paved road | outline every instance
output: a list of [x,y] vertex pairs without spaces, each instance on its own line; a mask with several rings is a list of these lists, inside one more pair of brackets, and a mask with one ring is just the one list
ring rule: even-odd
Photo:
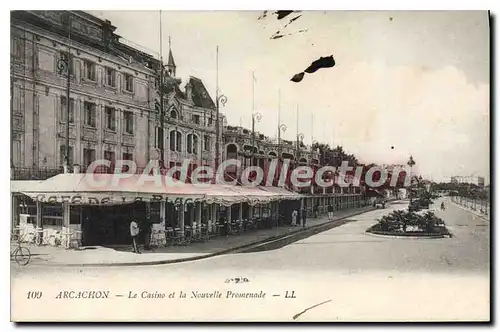
[[[454,235],[452,239],[400,239],[377,237],[365,234],[365,230],[384,214],[396,209],[402,209],[406,205],[394,205],[387,209],[368,212],[350,219],[349,223],[294,243],[280,249],[263,252],[231,254],[198,261],[159,266],[103,268],[61,268],[29,267],[21,269],[13,268],[14,284],[20,285],[28,280],[42,285],[72,282],[82,285],[99,285],[111,281],[114,286],[124,289],[133,284],[135,288],[160,287],[197,287],[201,289],[232,286],[241,288],[255,287],[280,292],[293,287],[302,300],[288,300],[285,305],[289,312],[275,311],[275,305],[264,311],[258,306],[242,315],[233,304],[224,305],[223,309],[210,314],[208,319],[278,319],[288,320],[291,312],[297,313],[306,303],[315,304],[327,299],[332,301],[301,315],[297,320],[392,320],[489,319],[489,222],[470,214],[446,200],[447,210],[435,212],[439,217],[443,218]],[[180,307],[174,310],[176,319],[187,319],[191,317],[207,317],[205,304],[202,309],[191,307],[189,314]],[[251,281],[246,285],[235,285],[223,283],[229,277],[246,277]],[[162,312],[155,309],[143,312],[142,317],[159,318]],[[278,301],[282,296],[266,301]]]

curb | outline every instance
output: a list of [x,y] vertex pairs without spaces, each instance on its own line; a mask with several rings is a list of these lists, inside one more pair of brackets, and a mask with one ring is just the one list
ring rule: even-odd
[[451,236],[441,235],[421,236],[396,236],[377,234],[373,233],[366,231],[365,230],[365,235],[376,237],[386,238],[393,239],[412,239],[410,240],[419,239],[417,240],[423,239],[421,240],[428,239],[434,239],[451,238]]
[[257,241],[208,254],[190,257],[174,259],[143,262],[131,262],[109,263],[70,264],[32,263],[29,266],[63,267],[107,267],[130,266],[143,266],[162,265],[178,263],[199,260],[213,257],[245,249],[251,247],[282,239],[299,233],[313,230],[317,228],[323,227],[328,224],[332,223],[361,214],[377,210],[376,208],[371,207],[366,210],[353,213],[334,220],[330,220],[326,222],[312,226],[301,228],[300,229],[283,234],[273,236]]

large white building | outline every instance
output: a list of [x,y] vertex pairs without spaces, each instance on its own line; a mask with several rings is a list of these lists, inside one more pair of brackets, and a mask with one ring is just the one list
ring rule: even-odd
[[451,183],[473,184],[477,186],[484,187],[485,183],[485,179],[484,177],[476,176],[455,176],[451,177]]

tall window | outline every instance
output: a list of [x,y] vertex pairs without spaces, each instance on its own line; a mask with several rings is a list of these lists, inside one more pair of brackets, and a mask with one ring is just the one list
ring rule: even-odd
[[104,151],[104,159],[110,161],[111,163],[109,167],[108,166],[108,171],[113,172],[114,170],[115,157],[115,153],[112,151]]
[[[68,113],[67,110],[67,100],[66,96],[61,96],[60,99],[60,117],[62,122],[66,122]],[[69,120],[70,123],[74,123],[74,99],[70,98]]]
[[124,112],[125,126],[125,133],[132,134],[133,134],[134,120],[134,113],[132,112],[126,111]]
[[88,102],[84,102],[84,124],[91,127],[95,128],[96,126],[96,106],[94,103]]
[[172,151],[176,151],[176,143],[175,145],[176,137],[176,131],[171,131],[169,137],[170,150]]
[[124,74],[125,86],[125,90],[129,92],[133,92],[133,76],[128,74]]
[[24,56],[24,44],[23,40],[19,37],[13,37],[15,38],[11,38],[11,55],[12,55],[18,59],[22,59]]
[[[69,64],[70,75],[74,75],[75,71],[73,58],[71,58],[71,63],[68,62],[68,52],[66,51],[61,51],[59,57],[60,55],[60,59],[63,60],[66,64],[70,63]],[[66,72],[62,72],[62,74],[66,74]],[[58,69],[57,69],[58,71],[60,70]]]
[[95,63],[91,62],[87,60],[84,60],[84,78],[91,81],[96,81],[96,67]]
[[209,135],[204,135],[204,150],[206,151],[210,151],[211,149],[211,140]]
[[[122,160],[128,160],[133,161],[133,154],[131,153],[123,153],[122,158]],[[124,165],[122,169],[122,172],[128,172],[129,168],[129,166],[128,165]]]
[[198,148],[198,138],[196,135],[192,134],[188,134],[187,137],[187,152],[190,153],[197,154]]
[[155,143],[156,141],[156,147],[160,149],[162,149],[164,145],[163,143],[164,141],[164,134],[163,128],[157,127],[156,130],[156,138]]
[[95,150],[93,149],[84,149],[84,153],[83,160],[84,166],[87,167],[93,162],[95,161]]
[[116,85],[116,72],[114,69],[110,68],[106,68],[106,85],[111,87],[115,87]]
[[178,131],[172,130],[169,135],[170,145],[170,150],[173,151],[181,152],[182,142],[182,134]]
[[112,131],[115,131],[116,129],[116,111],[114,108],[106,106],[105,108],[106,124],[106,128]]
[[176,135],[176,148],[178,152],[181,152],[182,150],[182,134],[179,132],[177,132]]
[[[66,147],[65,145],[61,145],[60,148],[60,159],[61,165],[64,165],[65,163],[66,151]],[[73,165],[73,147],[70,146],[69,149],[69,164],[72,165]]]

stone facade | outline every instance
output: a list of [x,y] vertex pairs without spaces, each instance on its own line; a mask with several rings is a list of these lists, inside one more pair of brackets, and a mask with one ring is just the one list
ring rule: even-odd
[[[14,167],[34,167],[59,168],[64,161],[67,113],[66,98],[67,72],[58,70],[58,60],[67,57],[68,47],[71,51],[72,63],[70,79],[70,142],[72,163],[85,166],[93,159],[102,159],[113,155],[115,159],[121,159],[124,154],[131,155],[139,163],[144,163],[149,159],[150,149],[148,127],[151,105],[154,95],[154,71],[131,57],[127,59],[105,52],[85,43],[84,39],[70,40],[62,35],[33,24],[17,20],[15,14],[11,27],[11,58],[13,93],[13,161]],[[104,29],[93,22],[74,14],[73,28],[78,27],[82,32],[94,31],[92,36]],[[32,16],[39,16],[52,22],[56,16],[37,12]],[[74,31],[74,36],[79,33]]]
[[[59,59],[65,59],[70,48],[72,67],[70,73],[70,163],[82,166],[82,170],[96,159],[133,159],[139,167],[144,167],[152,159],[158,159],[160,154],[159,132],[160,124],[159,112],[155,112],[155,102],[159,94],[157,81],[159,62],[151,56],[120,43],[109,21],[102,21],[84,12],[70,11],[71,33],[68,28],[67,12],[51,11],[24,11],[12,13],[11,36],[11,81],[13,93],[12,106],[12,161],[14,169],[62,169],[65,153],[67,107],[66,102],[67,72],[58,67]],[[215,106],[201,80],[191,77],[183,92],[180,88],[181,81],[175,78],[175,63],[169,51],[169,60],[165,68],[165,82],[172,91],[164,93],[164,127],[165,166],[180,162],[187,158],[198,164],[213,161],[215,154]],[[221,127],[224,120],[221,115]]]

